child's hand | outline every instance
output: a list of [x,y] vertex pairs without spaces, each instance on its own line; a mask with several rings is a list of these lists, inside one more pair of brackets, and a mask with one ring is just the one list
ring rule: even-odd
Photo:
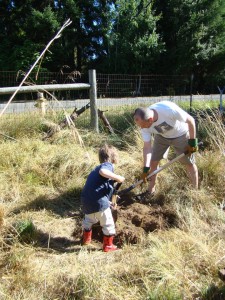
[[120,183],[122,183],[125,179],[123,176],[117,175],[115,180]]
[[110,200],[110,207],[112,210],[116,210],[117,208],[117,203],[112,203]]

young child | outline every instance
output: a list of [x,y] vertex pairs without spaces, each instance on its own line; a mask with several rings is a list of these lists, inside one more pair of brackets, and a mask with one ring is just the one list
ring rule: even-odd
[[86,245],[91,243],[92,233],[92,225],[99,221],[104,235],[103,240],[103,251],[106,252],[117,250],[117,247],[113,244],[113,240],[115,233],[115,226],[110,207],[110,201],[113,191],[113,187],[114,181],[121,183],[126,179],[122,176],[114,174],[114,169],[113,164],[117,162],[117,153],[115,148],[106,144],[100,148],[99,153],[99,160],[101,164],[94,169],[89,175],[86,182],[81,194],[81,199],[83,210],[83,212],[85,215],[83,222],[83,244]]

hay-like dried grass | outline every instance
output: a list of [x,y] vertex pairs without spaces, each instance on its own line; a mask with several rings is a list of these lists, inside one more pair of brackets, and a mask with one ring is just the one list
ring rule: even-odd
[[[39,120],[32,129],[35,133],[33,137],[31,133],[27,136],[15,123],[14,127],[18,127],[20,139],[19,144],[7,140],[0,144],[0,199],[1,203],[0,220],[4,219],[0,239],[1,243],[0,266],[0,294],[3,299],[122,299],[130,300],[149,299],[215,299],[216,295],[224,295],[222,285],[217,276],[217,269],[224,266],[225,229],[224,213],[219,206],[224,197],[224,157],[221,151],[223,143],[223,133],[215,139],[215,135],[207,134],[208,130],[217,130],[207,125],[207,119],[202,119],[201,128],[209,147],[197,155],[197,162],[200,171],[201,187],[198,191],[192,189],[181,164],[175,164],[158,175],[157,191],[163,195],[165,203],[176,211],[179,219],[179,228],[154,232],[141,239],[137,245],[124,245],[123,250],[107,254],[100,251],[92,251],[80,246],[72,237],[73,228],[79,225],[76,218],[70,218],[67,212],[80,210],[79,202],[80,192],[87,176],[92,168],[98,163],[96,151],[99,145],[106,141],[115,145],[119,148],[120,159],[115,171],[127,178],[124,185],[129,186],[141,170],[142,158],[141,150],[142,146],[139,133],[129,126],[120,136],[108,137],[104,133],[99,135],[83,130],[79,131],[92,160],[87,160],[85,151],[77,140],[72,137],[70,130],[64,130],[55,134],[50,142],[40,140]],[[32,243],[20,242],[10,236],[10,227],[19,220],[31,220],[36,230],[35,238]],[[215,120],[222,126],[220,118]],[[8,124],[8,132],[12,130]]]

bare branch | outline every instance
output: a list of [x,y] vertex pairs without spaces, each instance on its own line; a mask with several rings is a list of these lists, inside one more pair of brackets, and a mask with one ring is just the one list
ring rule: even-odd
[[37,64],[42,58],[45,54],[45,53],[48,49],[55,39],[57,39],[61,36],[61,32],[68,26],[73,22],[69,20],[71,19],[68,19],[63,25],[56,35],[55,36],[47,45],[35,62],[25,76],[20,84],[16,90],[10,98],[9,100],[3,109],[0,114],[0,118],[2,116],[9,105],[17,93],[20,88],[26,80],[34,68]]

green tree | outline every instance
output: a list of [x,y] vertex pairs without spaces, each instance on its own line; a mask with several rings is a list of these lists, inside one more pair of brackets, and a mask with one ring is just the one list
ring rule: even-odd
[[155,0],[154,6],[158,14],[162,14],[159,22],[159,26],[165,46],[166,50],[161,56],[158,68],[160,72],[172,74],[182,73],[185,74],[194,74],[200,81],[205,77],[223,71],[225,64],[225,24],[224,20],[225,14],[225,2],[222,0],[200,0],[196,1],[184,0],[169,0],[163,3],[159,0]]
[[108,59],[110,62],[110,71],[115,72],[129,73],[132,72],[136,73],[145,72],[150,72],[154,70],[154,64],[159,54],[164,49],[163,44],[157,31],[157,23],[160,17],[155,14],[150,0],[133,0],[129,1],[123,0],[117,0],[113,9],[112,12],[114,16],[113,25],[112,29],[109,28],[108,37],[109,48],[108,53]]
[[45,1],[45,5],[43,5],[43,1],[1,1],[1,8],[0,25],[2,29],[0,37],[2,41],[0,45],[0,68],[4,70],[11,70],[26,69],[34,61],[49,39],[59,26],[56,15],[53,11],[54,1]]
[[0,68],[3,70],[10,70],[27,69],[65,20],[69,18],[72,20],[72,24],[63,33],[61,38],[55,42],[43,61],[42,67],[52,71],[58,71],[63,65],[67,65],[74,69],[81,71],[88,67],[88,65],[94,64],[97,58],[101,57],[105,51],[105,45],[104,41],[107,28],[110,6],[113,1],[99,0],[92,1],[90,0],[85,1],[77,0],[59,0],[39,1],[35,0],[13,1],[0,0],[0,26],[4,29],[0,33],[1,42],[0,47]]
[[107,43],[107,34],[111,25],[112,20],[111,13],[111,6],[114,2],[111,0],[89,0],[85,1],[79,1],[80,18],[77,25],[78,31],[78,36],[77,55],[78,65],[80,65],[98,68],[100,62],[105,55],[107,51],[108,44]]

